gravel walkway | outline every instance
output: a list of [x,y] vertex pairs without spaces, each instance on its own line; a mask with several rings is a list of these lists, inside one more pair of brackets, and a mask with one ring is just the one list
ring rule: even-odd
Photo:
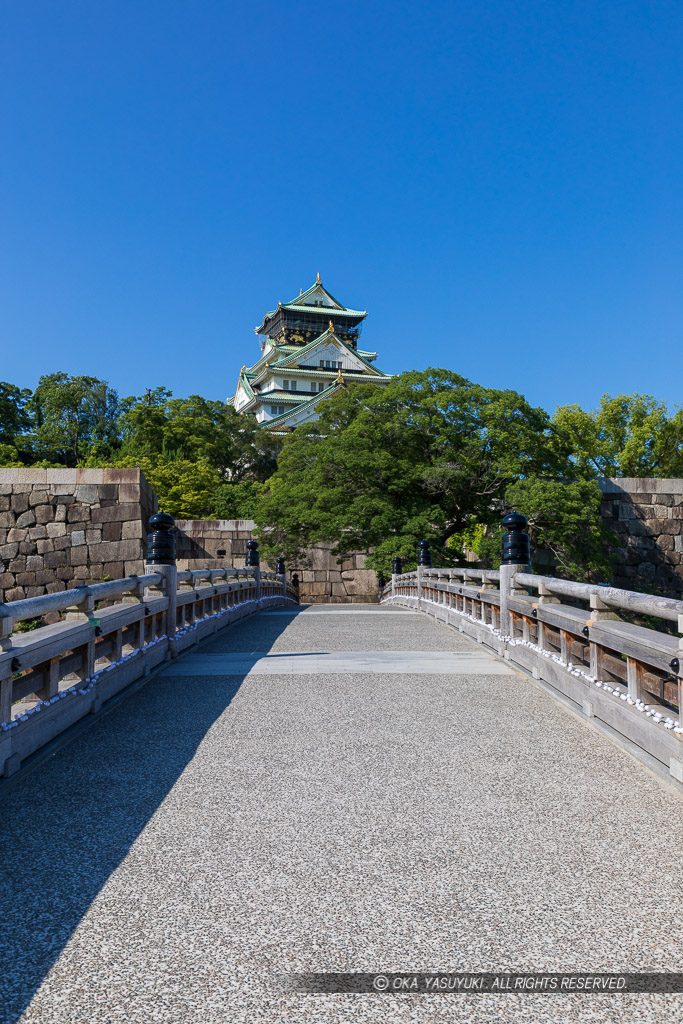
[[345,671],[191,675],[192,654],[153,679],[33,773],[2,800],[2,863],[0,1021],[27,1024],[213,1024],[217,1022],[460,1022],[671,1021],[683,1019],[683,996],[621,995],[301,995],[284,990],[280,976],[296,971],[683,970],[681,802],[632,759],[572,716],[530,681],[490,658],[487,673],[434,673],[414,652],[452,652],[454,667],[480,647],[416,613],[330,606],[294,614],[266,613],[204,644],[200,656],[386,651],[393,663],[404,650],[409,672],[364,671],[348,657]]

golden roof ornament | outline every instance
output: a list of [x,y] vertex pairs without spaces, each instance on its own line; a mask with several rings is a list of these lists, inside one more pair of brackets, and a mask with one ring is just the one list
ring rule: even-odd
[[330,332],[334,332],[334,325],[332,319],[330,319],[328,324]]
[[300,290],[300,297],[303,294],[302,289],[301,287]]
[[321,284],[321,279],[319,271],[317,273],[316,282],[317,284]]
[[342,371],[341,367],[338,367],[337,379],[337,383],[340,384],[345,384],[345,382],[343,378]]

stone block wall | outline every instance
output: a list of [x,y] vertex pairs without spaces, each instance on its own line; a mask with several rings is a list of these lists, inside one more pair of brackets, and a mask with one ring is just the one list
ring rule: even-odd
[[[300,580],[300,599],[306,603],[376,603],[378,595],[377,573],[365,567],[366,555],[358,553],[348,556],[340,565],[331,552],[331,546],[319,545],[309,550],[301,565],[286,565],[290,574],[297,572]],[[247,541],[251,539],[255,526],[252,520],[178,520],[176,524],[178,569],[199,568],[217,568],[225,564],[244,567]],[[274,567],[263,561],[262,568],[273,571]]]
[[602,515],[607,527],[617,536],[613,551],[617,558],[614,574],[615,585],[626,589],[652,591],[675,598],[683,596],[683,479],[633,478],[613,478],[599,480],[603,494]]
[[195,569],[216,568],[227,565],[235,567],[244,567],[246,552],[246,544],[252,537],[255,524],[252,520],[176,520],[176,555],[179,569]]
[[64,590],[84,582],[119,578],[143,572],[148,518],[157,508],[156,498],[139,469],[18,469],[0,468],[0,601],[11,601]]
[[[139,469],[0,469],[0,601],[10,601],[63,590],[82,582],[117,578],[143,572],[149,516],[159,507],[156,498]],[[651,591],[683,598],[683,479],[619,478],[599,481],[603,492],[602,515],[616,538],[614,584],[626,589]],[[377,573],[366,568],[365,554],[353,554],[339,564],[328,546],[320,545],[310,550],[301,564],[287,566],[289,573],[299,572],[301,599],[306,602],[373,603],[377,598]],[[249,520],[190,520],[177,522],[178,568],[201,568],[244,565],[247,541],[252,537],[255,524]]]

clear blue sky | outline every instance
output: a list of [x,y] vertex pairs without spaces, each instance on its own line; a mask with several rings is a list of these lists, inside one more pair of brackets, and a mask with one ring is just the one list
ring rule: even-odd
[[265,311],[311,284],[318,269],[331,292],[349,306],[369,309],[362,344],[380,352],[379,365],[391,372],[440,364],[490,386],[510,386],[549,409],[574,401],[593,408],[604,391],[649,392],[673,404],[681,400],[683,313],[683,8],[678,0],[548,0],[457,2],[265,2],[117,0],[4,3],[2,7],[2,88],[0,378],[33,387],[40,374],[59,369],[105,377],[125,396],[163,383],[179,395],[195,392],[220,399],[233,392],[238,369],[259,355],[253,329]]

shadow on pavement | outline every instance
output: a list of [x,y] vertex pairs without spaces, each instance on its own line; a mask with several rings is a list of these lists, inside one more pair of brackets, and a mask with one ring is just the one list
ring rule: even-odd
[[[158,676],[128,697],[0,797],[0,1023],[10,1024],[20,1017],[96,895],[119,864],[194,755],[206,732],[231,703],[245,676],[208,677],[200,687],[184,678]],[[295,612],[261,630],[266,650],[295,616]],[[190,651],[196,652],[219,638],[257,624],[260,616],[214,637]]]

